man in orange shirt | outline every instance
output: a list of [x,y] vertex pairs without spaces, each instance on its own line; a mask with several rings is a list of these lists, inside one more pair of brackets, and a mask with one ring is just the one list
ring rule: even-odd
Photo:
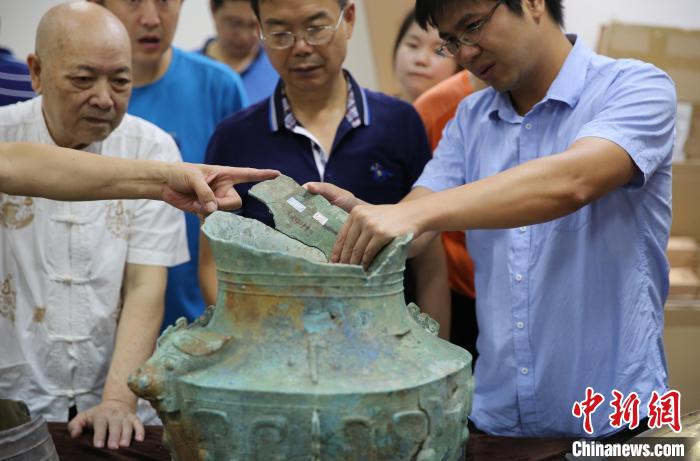
[[[473,356],[473,364],[477,357],[476,342],[478,332],[475,311],[474,264],[466,249],[464,232],[443,232],[442,239],[447,261],[449,282],[451,297],[450,341],[468,350]],[[443,130],[448,121],[452,119],[459,104],[466,96],[485,87],[484,83],[473,77],[468,71],[463,70],[426,91],[417,99],[414,104],[426,128],[432,149],[435,150],[442,136]]]

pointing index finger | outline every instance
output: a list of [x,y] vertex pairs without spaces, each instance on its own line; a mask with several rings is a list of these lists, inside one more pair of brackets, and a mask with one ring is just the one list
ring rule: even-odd
[[243,168],[233,167],[227,167],[226,172],[233,180],[236,184],[240,183],[261,181],[263,180],[272,179],[280,175],[280,172],[276,170],[266,169]]

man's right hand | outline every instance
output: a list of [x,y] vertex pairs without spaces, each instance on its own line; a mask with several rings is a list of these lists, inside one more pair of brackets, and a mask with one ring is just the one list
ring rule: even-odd
[[218,209],[225,210],[234,210],[241,206],[241,199],[232,186],[240,183],[261,181],[276,178],[280,173],[275,170],[261,170],[250,168],[243,168],[183,163],[169,164],[161,194],[162,200],[182,210],[199,214],[209,214]]

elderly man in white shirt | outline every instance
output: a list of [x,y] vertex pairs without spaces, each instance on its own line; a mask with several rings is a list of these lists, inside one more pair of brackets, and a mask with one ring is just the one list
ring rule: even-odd
[[[74,437],[89,425],[94,427],[94,445],[115,448],[129,445],[133,433],[137,439],[144,439],[143,419],[155,415],[149,407],[137,408],[137,400],[127,387],[127,376],[152,354],[163,313],[166,268],[188,260],[183,213],[161,202],[147,200],[125,201],[64,202],[0,194],[0,393],[0,397],[25,400],[31,411],[53,421],[68,421],[70,409],[78,414],[68,425]],[[179,151],[171,137],[151,124],[125,114],[131,90],[131,62],[129,37],[121,22],[104,8],[81,2],[56,6],[44,15],[37,30],[36,53],[29,56],[33,87],[41,97],[0,109],[0,142],[37,142],[83,150],[95,154],[151,160],[180,161]]]

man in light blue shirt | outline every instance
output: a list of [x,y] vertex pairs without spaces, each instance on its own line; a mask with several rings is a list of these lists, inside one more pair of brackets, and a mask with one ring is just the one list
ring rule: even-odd
[[[133,89],[128,109],[129,113],[150,121],[173,136],[181,152],[184,162],[203,163],[208,140],[219,122],[229,115],[248,105],[248,100],[240,77],[226,66],[208,59],[196,53],[186,52],[171,46],[176,29],[183,0],[145,0],[137,2],[118,0],[94,0],[107,8],[119,18],[128,30],[132,42],[133,80]],[[205,305],[198,283],[197,266],[199,247],[199,220],[196,215],[186,214],[188,246],[191,258],[190,262],[169,268],[163,328],[182,316],[191,321],[203,312]]]
[[[396,235],[414,233],[416,248],[438,231],[468,229],[469,252],[474,258],[479,332],[473,407],[470,418],[479,429],[496,435],[550,437],[573,436],[605,436],[621,429],[610,425],[612,390],[618,390],[626,396],[636,392],[640,400],[640,418],[645,418],[653,390],[662,395],[669,387],[662,340],[664,303],[668,290],[668,264],[664,253],[671,224],[671,164],[676,104],[674,85],[667,75],[650,65],[630,60],[614,60],[597,55],[575,37],[562,34],[562,0],[507,0],[475,2],[467,0],[417,0],[418,23],[436,25],[444,41],[442,53],[456,56],[462,65],[492,86],[463,100],[454,119],[447,126],[433,158],[405,200],[395,206],[355,206],[335,245],[334,261],[368,264],[381,247]],[[587,386],[607,399],[592,415],[593,434],[584,431],[583,420],[572,415],[573,403],[584,400]],[[345,192],[314,183],[308,188],[334,199]]]

